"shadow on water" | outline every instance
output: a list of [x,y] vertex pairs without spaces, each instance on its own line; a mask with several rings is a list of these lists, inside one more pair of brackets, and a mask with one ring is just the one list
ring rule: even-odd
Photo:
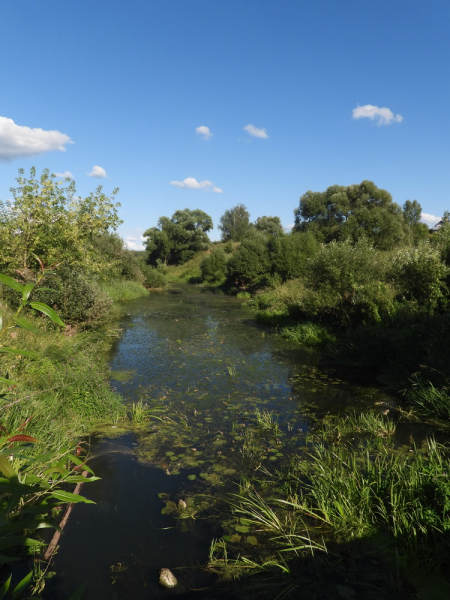
[[[204,503],[199,518],[177,520],[168,508],[193,491],[207,499],[223,494],[242,477],[260,467],[275,469],[287,462],[292,451],[303,446],[310,420],[315,413],[340,412],[350,408],[362,409],[392,401],[388,395],[375,388],[353,386],[338,378],[332,370],[320,370],[316,355],[278,337],[251,321],[251,314],[239,299],[215,294],[206,294],[192,287],[178,286],[175,294],[153,296],[128,303],[122,336],[116,343],[111,360],[112,384],[122,395],[126,403],[142,401],[151,409],[161,409],[164,421],[152,421],[144,433],[94,441],[92,468],[101,481],[85,486],[83,493],[97,505],[77,505],[66,527],[55,561],[56,576],[49,581],[44,596],[47,600],[66,598],[85,581],[89,582],[84,599],[129,599],[160,598],[172,596],[213,598],[214,574],[206,574],[199,567],[207,562],[211,541],[223,534],[219,519],[208,519]],[[327,571],[345,587],[345,578],[329,557],[296,565],[317,580]],[[181,583],[172,590],[165,590],[158,585],[158,571],[164,567],[172,569]],[[267,430],[258,429],[254,419],[258,409],[271,417]],[[233,586],[221,592],[222,597],[233,597]],[[304,598],[333,598],[319,592]],[[373,598],[358,591],[356,598]],[[309,575],[302,582],[307,588]]]

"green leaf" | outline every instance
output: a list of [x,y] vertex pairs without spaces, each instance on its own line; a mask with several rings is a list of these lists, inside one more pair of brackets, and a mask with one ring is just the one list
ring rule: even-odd
[[4,598],[10,586],[11,579],[12,577],[12,573],[9,578],[4,582],[0,589],[0,600]]
[[40,541],[30,538],[23,536],[12,536],[0,541],[0,549],[10,548],[18,546],[28,547],[32,547],[41,546],[45,544]]
[[5,456],[0,456],[0,470],[5,477],[9,479],[12,478],[17,477],[17,474],[13,468],[9,459]]
[[17,382],[15,382],[9,379],[2,377],[0,377],[0,383],[3,383],[11,386],[14,385],[18,385]]
[[27,301],[31,293],[35,286],[35,284],[30,283],[26,283],[22,291],[22,299],[24,303]]
[[24,286],[19,283],[10,277],[6,276],[7,275],[0,274],[0,282],[9,287],[22,294],[23,292]]
[[9,563],[13,561],[19,560],[18,558],[14,557],[10,557],[2,555],[0,555],[0,565],[6,564]]
[[22,484],[16,480],[12,480],[2,477],[0,480],[0,492],[4,492],[13,494],[18,492],[23,495],[27,494],[34,493],[40,489],[38,487],[28,486]]
[[46,304],[39,302],[30,302],[30,305],[32,308],[41,312],[47,316],[55,323],[63,327],[65,327],[64,323],[56,312]]
[[81,475],[73,475],[75,476],[70,476],[65,479],[64,481],[66,482],[77,483],[81,482],[86,483],[102,479],[99,477],[94,476],[87,478]]
[[25,356],[34,357],[38,356],[37,352],[28,351],[20,349],[7,347],[0,347],[0,353],[6,353]]
[[16,600],[20,595],[22,591],[26,588],[32,577],[34,571],[30,571],[17,585],[12,592],[12,600]]
[[81,502],[86,503],[90,503],[95,504],[95,502],[77,494],[75,494],[61,490],[55,490],[49,497],[65,502],[70,502],[77,503]]
[[84,592],[87,586],[87,582],[86,582],[81,586],[74,592],[69,599],[70,600],[81,600],[84,594]]
[[17,317],[15,321],[18,326],[22,328],[33,332],[34,333],[40,333],[39,329],[36,327],[31,323],[24,317]]

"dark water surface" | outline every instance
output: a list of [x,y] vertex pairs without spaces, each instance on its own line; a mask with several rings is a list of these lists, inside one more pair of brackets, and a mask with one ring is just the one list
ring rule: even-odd
[[[319,370],[317,356],[276,336],[268,329],[255,323],[240,299],[206,292],[192,286],[178,286],[166,295],[156,295],[126,303],[127,316],[122,321],[123,334],[114,349],[111,360],[112,384],[122,395],[126,403],[142,401],[162,420],[153,419],[143,431],[116,438],[94,441],[92,467],[101,481],[85,486],[82,493],[95,501],[97,505],[77,505],[66,527],[55,562],[56,575],[47,585],[45,597],[49,599],[65,599],[85,581],[89,581],[84,599],[128,599],[161,598],[173,595],[186,596],[188,590],[207,587],[213,580],[198,567],[207,562],[211,540],[224,534],[220,520],[206,518],[216,499],[260,469],[277,469],[287,462],[292,451],[303,446],[311,415],[340,412],[352,408],[361,409],[390,400],[381,390],[353,386],[337,378],[334,372]],[[158,585],[158,571],[164,567],[172,568],[181,582],[174,590],[165,590]],[[266,429],[256,419],[257,411],[266,419]],[[185,499],[188,508],[179,511],[178,499]],[[244,536],[241,543],[254,544],[256,539]]]

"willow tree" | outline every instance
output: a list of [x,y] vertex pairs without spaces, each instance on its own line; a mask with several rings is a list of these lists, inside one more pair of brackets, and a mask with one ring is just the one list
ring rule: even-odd
[[323,192],[306,192],[300,199],[299,207],[294,210],[295,218],[294,231],[312,231],[320,241],[326,242],[348,240],[354,243],[360,239],[365,238],[372,242],[376,248],[388,250],[409,241],[411,233],[408,221],[404,217],[401,207],[393,201],[390,193],[377,187],[373,182],[365,180],[361,184],[346,186],[333,185]]

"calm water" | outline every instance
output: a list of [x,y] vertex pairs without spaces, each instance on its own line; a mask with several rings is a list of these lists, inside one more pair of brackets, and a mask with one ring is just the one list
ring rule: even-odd
[[[188,591],[209,586],[213,580],[198,567],[206,562],[212,538],[229,533],[230,523],[219,521],[217,500],[261,469],[270,470],[281,468],[295,450],[301,449],[313,415],[342,412],[350,408],[365,408],[390,399],[377,389],[353,386],[337,378],[334,372],[319,370],[316,356],[276,336],[267,328],[254,323],[252,315],[239,299],[206,292],[191,286],[178,286],[169,294],[152,296],[128,303],[122,324],[123,334],[114,349],[111,360],[112,384],[122,395],[125,403],[143,401],[156,417],[143,431],[111,439],[94,440],[92,468],[102,481],[84,487],[83,493],[95,501],[97,505],[76,506],[67,526],[56,559],[57,576],[51,579],[46,589],[45,598],[66,598],[85,581],[89,581],[85,599],[137,599],[165,597],[169,595],[188,596]],[[164,567],[172,568],[181,582],[174,590],[165,590],[158,585],[158,571]],[[256,541],[242,535],[243,549]],[[177,504],[181,498],[188,506],[180,511]],[[267,426],[257,425],[257,411]]]

